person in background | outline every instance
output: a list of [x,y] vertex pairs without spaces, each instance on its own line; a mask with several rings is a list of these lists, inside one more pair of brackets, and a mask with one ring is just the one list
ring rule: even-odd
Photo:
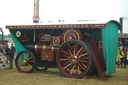
[[15,52],[15,46],[14,48],[13,44],[11,44],[10,51],[9,55],[10,53],[10,68],[8,69],[12,69],[13,65],[14,54]]
[[128,62],[128,49],[126,47],[125,51],[125,55],[124,62],[124,67],[125,69]]
[[122,66],[124,60],[124,56],[123,47],[120,47],[119,53],[119,57],[121,61],[122,62],[118,65],[121,65],[121,69],[122,67]]
[[117,48],[117,52],[116,63],[118,66],[119,68],[119,48]]
[[7,60],[6,62],[7,64],[10,59],[9,58],[9,53],[10,49],[8,48],[8,44],[5,48],[5,52],[7,53],[5,53]]

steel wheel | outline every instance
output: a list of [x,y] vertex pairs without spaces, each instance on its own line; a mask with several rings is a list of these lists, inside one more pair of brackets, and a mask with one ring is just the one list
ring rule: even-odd
[[36,62],[34,61],[36,61],[34,55],[29,51],[23,51],[19,53],[16,58],[16,66],[19,72],[25,73],[29,73],[33,71],[34,70],[35,64]]
[[58,51],[57,56],[57,64],[61,72],[65,75],[69,77],[78,78],[80,78],[84,76],[91,70],[92,60],[91,54],[86,43],[81,42],[83,41],[75,40],[71,40],[69,41],[68,41],[62,44]]

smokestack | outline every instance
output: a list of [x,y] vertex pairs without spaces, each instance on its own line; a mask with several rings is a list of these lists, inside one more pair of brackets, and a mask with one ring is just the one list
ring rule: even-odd
[[120,18],[120,22],[122,29],[121,28],[120,33],[123,33],[123,18]]
[[33,22],[35,23],[39,23],[39,0],[34,0],[34,13]]
[[0,32],[2,33],[1,38],[2,41],[4,38],[4,33],[1,27],[0,28]]

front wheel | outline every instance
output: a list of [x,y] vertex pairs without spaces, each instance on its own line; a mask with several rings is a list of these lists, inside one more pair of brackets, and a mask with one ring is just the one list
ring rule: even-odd
[[89,47],[86,43],[79,40],[69,40],[62,44],[58,51],[56,61],[59,69],[62,73],[68,77],[76,78],[80,78],[84,76],[91,71],[92,67],[92,61],[93,63],[91,53],[88,47]]
[[16,59],[15,64],[16,62],[16,68],[17,68],[19,72],[24,73],[29,73],[34,71],[34,69],[36,62],[35,58],[33,53],[29,51],[22,51],[17,55]]

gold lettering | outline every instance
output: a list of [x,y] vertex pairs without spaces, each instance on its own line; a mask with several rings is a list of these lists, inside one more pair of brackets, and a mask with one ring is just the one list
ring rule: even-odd
[[88,28],[88,25],[86,25],[84,26]]
[[47,25],[47,28],[49,28],[49,25]]
[[81,27],[84,27],[84,25],[81,25]]
[[61,25],[57,26],[60,28],[61,28]]
[[56,28],[55,24],[53,27]]
[[39,28],[39,26],[36,27]]
[[63,28],[65,28],[65,25],[62,25]]
[[50,25],[50,29],[51,28],[54,26]]
[[66,25],[67,29],[69,26],[70,25]]
[[74,28],[76,28],[76,25],[74,25]]
[[72,25],[69,26],[72,27]]

